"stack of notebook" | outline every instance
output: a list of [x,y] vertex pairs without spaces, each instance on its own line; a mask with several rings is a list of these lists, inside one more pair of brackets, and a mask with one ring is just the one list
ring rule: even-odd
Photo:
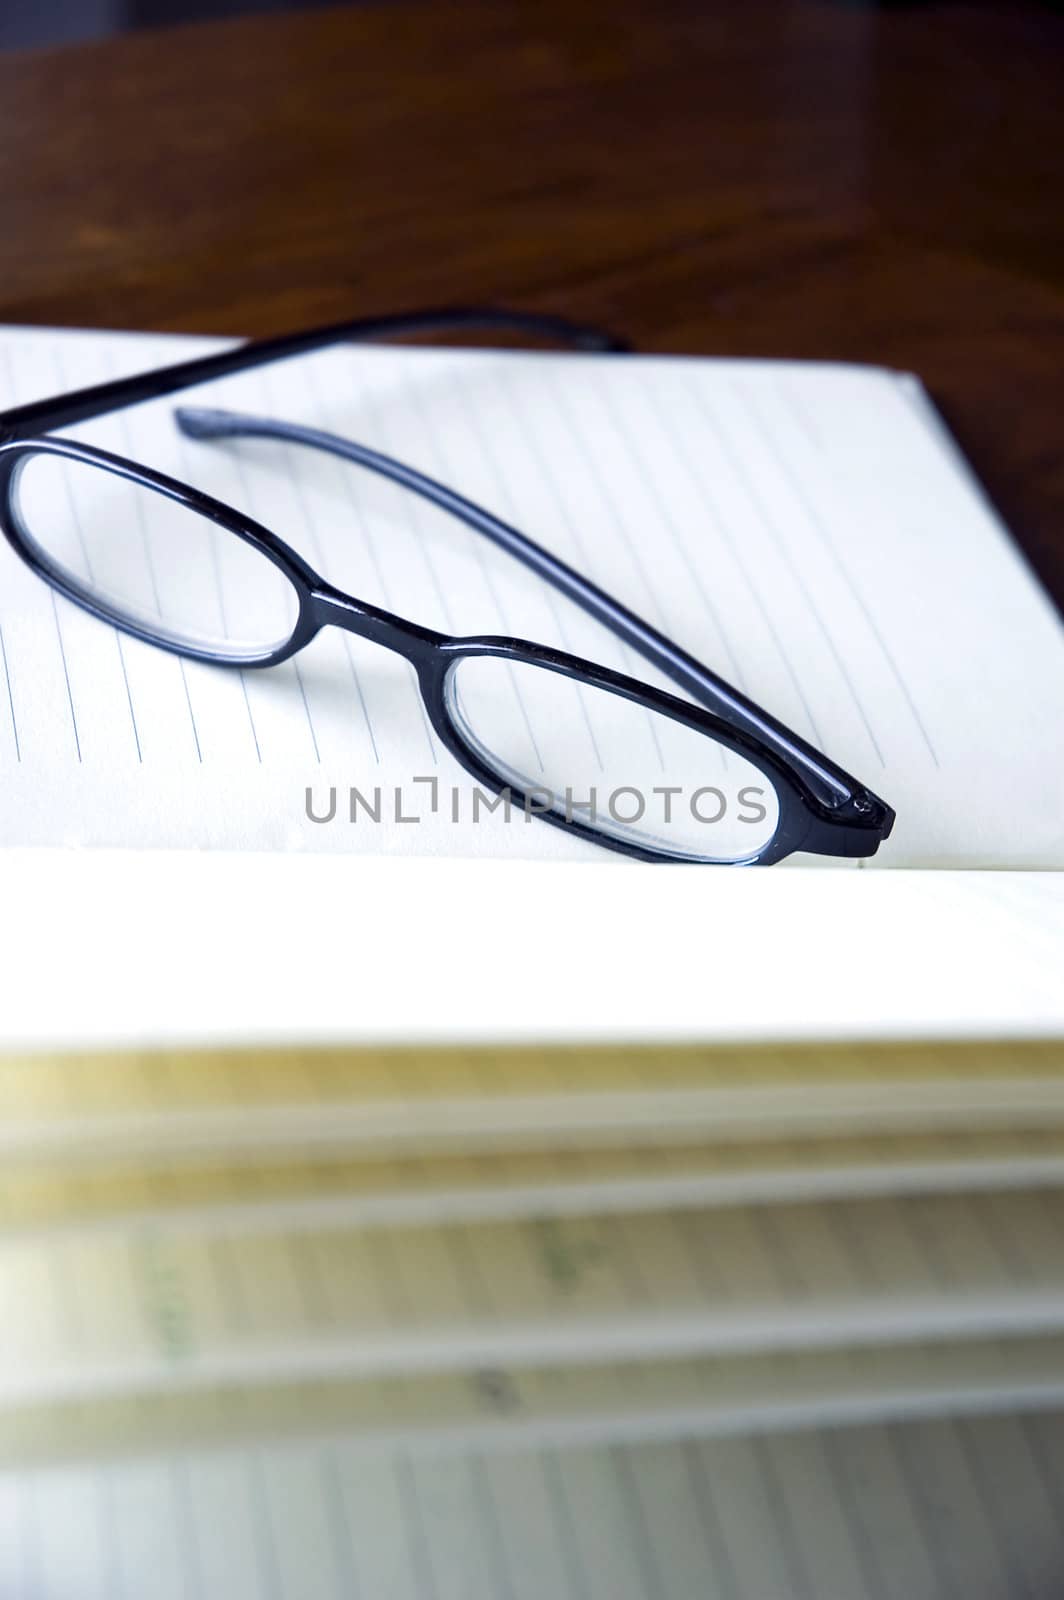
[[[74,611],[2,550],[0,745],[5,916],[0,925],[0,1595],[393,1597],[397,1600],[806,1600],[1059,1594],[1064,1569],[1064,763],[1052,735],[1064,712],[1064,631],[913,380],[880,371],[793,365],[345,349],[214,387],[211,402],[324,425],[409,459],[543,539],[867,780],[899,814],[872,872],[640,869],[535,823],[315,824],[306,791],[466,780],[427,739],[404,666],[325,636],[295,665],[256,675],[181,664]],[[528,636],[632,669],[612,641],[518,569],[352,469],[254,445],[197,447],[155,404],[74,432],[198,482],[274,526],[346,588],[433,626]],[[181,356],[175,340],[13,330],[0,341],[9,402]]]

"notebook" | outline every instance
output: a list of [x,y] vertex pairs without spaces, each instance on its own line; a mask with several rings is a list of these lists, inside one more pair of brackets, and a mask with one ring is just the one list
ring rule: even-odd
[[[316,422],[384,448],[463,490],[548,544],[858,773],[898,809],[895,835],[865,871],[645,872],[538,826],[426,811],[416,825],[312,822],[332,787],[389,795],[415,775],[467,792],[427,735],[405,669],[353,641],[323,638],[296,664],[255,676],[184,665],[81,616],[2,551],[0,742],[5,916],[0,921],[0,1596],[391,1597],[395,1600],[808,1600],[1059,1594],[1064,1566],[1064,835],[1061,831],[1062,626],[912,378],[864,368],[359,349],[308,358],[209,390],[210,403]],[[197,446],[177,435],[163,406],[71,431],[197,482],[271,524],[345,588],[448,631],[521,633],[641,673],[608,636],[495,553],[352,470],[269,446]],[[0,379],[11,402],[211,348],[211,341],[9,329],[0,340]]]
[[[843,365],[344,346],[201,387],[182,399],[317,425],[385,451],[455,488],[545,544],[869,784],[897,810],[895,830],[869,866],[1064,869],[1064,762],[1055,732],[1064,722],[1064,628],[912,375]],[[603,852],[556,829],[472,810],[473,784],[427,728],[408,664],[378,647],[328,629],[298,659],[266,673],[225,671],[172,658],[85,617],[2,550],[0,750],[5,786],[2,843],[459,855],[600,861]],[[269,441],[198,442],[179,435],[165,400],[69,429],[74,436],[169,471],[266,522],[345,590],[444,632],[523,636],[659,681],[608,633],[535,576],[436,509],[348,464]],[[0,333],[0,404],[12,404],[206,352],[218,340],[10,329]]]

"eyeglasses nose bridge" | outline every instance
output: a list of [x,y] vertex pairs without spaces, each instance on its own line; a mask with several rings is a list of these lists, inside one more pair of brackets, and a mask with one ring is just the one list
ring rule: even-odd
[[426,657],[447,640],[446,636],[322,583],[311,591],[310,602],[312,619],[318,628],[336,626],[347,632],[376,643],[403,656],[417,666],[423,665]]

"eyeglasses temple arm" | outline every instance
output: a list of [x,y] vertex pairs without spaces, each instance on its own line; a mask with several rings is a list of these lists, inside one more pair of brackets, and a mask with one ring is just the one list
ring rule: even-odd
[[348,439],[309,427],[212,409],[179,408],[175,414],[180,428],[188,436],[203,440],[231,437],[265,437],[320,450],[355,463],[398,484],[459,519],[514,557],[598,620],[711,711],[762,739],[802,770],[811,789],[824,804],[834,810],[868,795],[863,785],[828,760],[822,754],[577,571],[501,519],[442,484],[395,459]]
[[403,334],[496,328],[545,338],[583,351],[624,352],[630,346],[608,332],[558,317],[491,307],[453,307],[422,310],[379,317],[352,319],[282,336],[248,342],[213,354],[37,401],[0,413],[0,443],[29,438],[261,365],[348,341],[370,341]]

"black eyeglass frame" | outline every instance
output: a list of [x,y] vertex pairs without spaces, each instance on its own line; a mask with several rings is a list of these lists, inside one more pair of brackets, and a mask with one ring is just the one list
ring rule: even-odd
[[[403,655],[413,667],[431,725],[445,748],[491,793],[508,792],[517,808],[528,806],[533,795],[487,764],[463,735],[448,704],[449,676],[464,657],[487,656],[531,664],[644,705],[752,761],[773,783],[779,804],[777,828],[764,847],[739,860],[719,862],[645,845],[558,811],[533,807],[533,815],[604,848],[650,862],[693,862],[727,865],[770,865],[799,850],[841,857],[869,856],[889,834],[895,815],[885,803],[833,762],[578,573],[499,518],[410,467],[346,439],[297,425],[197,408],[181,408],[176,415],[184,432],[200,439],[259,436],[322,449],[378,472],[447,510],[516,557],[589,612],[703,703],[697,705],[636,679],[551,647],[499,636],[455,637],[425,627],[336,589],[281,538],[249,516],[164,473],[98,448],[45,434],[47,429],[65,426],[263,363],[346,340],[434,328],[497,325],[563,340],[577,348],[616,351],[626,348],[610,336],[555,319],[510,312],[463,309],[348,322],[279,339],[250,342],[233,350],[43,401],[0,414],[0,529],[18,555],[46,582],[84,610],[132,636],[186,658],[239,669],[272,667],[294,656],[326,626],[335,625]],[[295,590],[298,608],[292,633],[262,655],[236,656],[191,643],[108,607],[49,560],[20,518],[17,481],[28,460],[45,452],[105,470],[169,498],[248,543],[280,570]]]

